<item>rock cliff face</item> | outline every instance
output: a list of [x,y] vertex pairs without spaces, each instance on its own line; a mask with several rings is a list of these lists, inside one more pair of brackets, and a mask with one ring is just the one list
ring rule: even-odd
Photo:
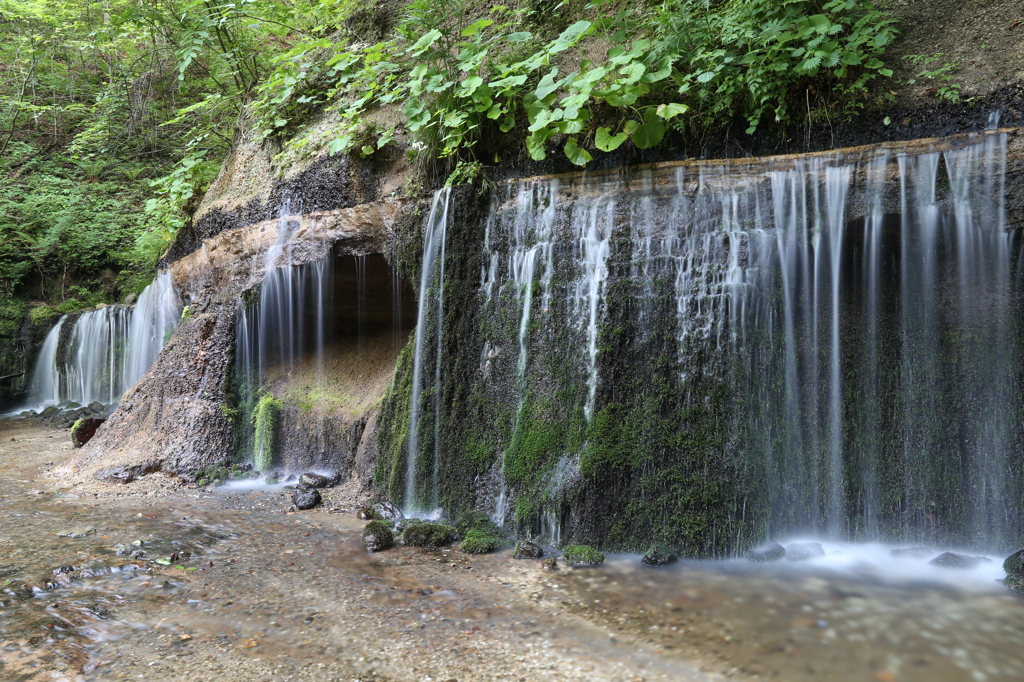
[[[57,475],[125,481],[124,471],[139,466],[189,478],[201,468],[224,462],[236,454],[240,421],[251,416],[238,414],[234,368],[239,300],[259,287],[267,275],[267,251],[278,242],[282,227],[290,230],[287,260],[294,267],[326,258],[388,253],[394,250],[397,233],[418,229],[418,201],[380,197],[374,172],[345,158],[321,158],[285,179],[264,184],[250,182],[266,164],[243,148],[227,164],[192,226],[184,230],[169,252],[167,265],[188,309],[181,324],[147,374],[122,399],[118,409],[85,448],[57,471]],[[354,469],[357,452],[373,448],[364,444],[365,427],[389,380],[393,360],[384,360],[383,378],[369,382],[379,395],[359,397],[356,414],[337,404],[311,428],[311,414],[293,405],[283,412],[278,440],[283,454],[281,466],[291,468],[332,468],[347,472]],[[251,180],[238,191],[239,175]],[[322,444],[318,455],[312,441]]]

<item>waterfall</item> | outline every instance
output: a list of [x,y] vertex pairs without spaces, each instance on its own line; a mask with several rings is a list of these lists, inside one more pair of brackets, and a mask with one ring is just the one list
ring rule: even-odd
[[111,305],[73,315],[63,315],[47,335],[36,364],[29,390],[29,402],[35,409],[71,401],[83,405],[95,402],[112,405],[145,374],[176,327],[181,313],[181,303],[174,288],[170,272],[161,273],[144,289],[135,305]]
[[[274,460],[273,443],[257,437],[256,413],[262,397],[279,398],[288,379],[304,374],[312,357],[313,389],[319,391],[325,384],[324,350],[332,320],[334,293],[334,268],[327,244],[322,245],[327,253],[323,259],[302,265],[290,264],[289,241],[300,223],[292,214],[291,202],[286,198],[281,207],[276,242],[268,249],[265,260],[266,274],[261,284],[254,292],[239,299],[236,332],[236,372],[242,416],[240,423],[241,448],[244,456],[266,469]],[[266,433],[272,439],[272,430]]]
[[[735,501],[719,520],[731,538],[808,534],[832,538],[904,540],[953,539],[972,546],[1008,546],[1019,536],[1024,513],[1016,471],[1021,466],[1021,336],[1019,236],[1006,229],[1003,198],[1006,136],[995,132],[941,150],[898,147],[741,162],[684,164],[671,173],[659,169],[518,181],[495,190],[484,238],[479,288],[486,377],[475,391],[490,412],[473,426],[504,455],[497,518],[518,499],[517,518],[534,518],[535,530],[556,533],[556,518],[582,503],[550,482],[606,474],[605,484],[653,499],[715,483],[708,473],[689,472],[697,455],[734,472]],[[444,228],[439,194],[428,226],[417,337],[407,488],[408,500],[423,504],[416,458],[424,455],[423,410],[438,394],[425,380],[425,354],[440,334]],[[706,504],[695,500],[692,519],[705,518]]]
[[[440,427],[443,311],[443,295],[446,233],[450,194],[450,188],[443,188],[435,193],[426,229],[420,281],[409,423],[408,450],[404,507],[407,513],[417,511],[430,511],[437,507],[438,437]],[[428,437],[424,440],[421,422],[425,406],[429,409]],[[432,360],[434,367],[432,382],[427,381],[427,365]],[[429,452],[432,456],[424,472],[423,451]],[[429,345],[434,352],[432,358],[427,355]]]
[[60,376],[57,370],[56,360],[61,333],[67,318],[66,314],[53,326],[46,336],[35,365],[30,383],[29,404],[34,409],[60,403]]

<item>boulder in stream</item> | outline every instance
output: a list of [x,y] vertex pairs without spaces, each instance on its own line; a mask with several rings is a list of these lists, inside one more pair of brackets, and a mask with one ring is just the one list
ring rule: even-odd
[[385,499],[373,505],[373,512],[376,518],[393,521],[398,521],[404,518],[403,513],[388,500]]
[[357,510],[356,515],[361,520],[371,520],[375,519],[375,515],[372,509],[364,507]]
[[331,484],[330,479],[323,475],[315,473],[303,473],[298,480],[299,486],[311,489],[329,488]]
[[1021,549],[1008,556],[1003,563],[1003,570],[1009,575],[1024,579],[1024,549]]
[[402,540],[405,545],[431,548],[435,548],[449,544],[456,538],[455,529],[443,523],[424,522],[407,525],[402,534]]
[[1004,581],[1003,581],[1006,587],[1013,591],[1024,594],[1024,578],[1014,575],[1008,575]]
[[590,546],[584,545],[568,545],[562,548],[563,554],[562,558],[568,566],[583,567],[596,566],[605,562],[605,555]]
[[660,566],[667,565],[678,561],[678,554],[667,545],[656,544],[649,549],[644,555],[641,560],[645,565]]
[[802,561],[825,557],[825,551],[820,543],[812,542],[806,542],[804,543],[793,543],[786,547],[786,558],[792,561]]
[[95,434],[100,425],[104,423],[106,419],[98,418],[79,418],[73,425],[71,431],[71,440],[74,447],[79,448],[85,445]]
[[394,535],[389,523],[382,521],[370,521],[363,529],[361,537],[361,541],[364,548],[369,552],[375,552],[390,548],[394,546]]
[[311,490],[299,490],[293,493],[292,498],[293,503],[298,509],[303,510],[311,509],[321,504],[322,500],[319,490],[313,489]]
[[780,560],[786,555],[786,548],[778,543],[770,543],[751,549],[747,555],[747,560],[754,562],[772,562]]
[[914,559],[923,560],[933,555],[934,551],[927,547],[922,546],[894,549],[889,552],[890,556],[900,559]]
[[927,563],[945,568],[960,569],[972,569],[977,567],[981,562],[977,559],[973,557],[952,552],[944,552]]
[[518,559],[538,559],[542,557],[544,552],[541,546],[528,540],[520,540],[516,545],[515,551],[512,557]]

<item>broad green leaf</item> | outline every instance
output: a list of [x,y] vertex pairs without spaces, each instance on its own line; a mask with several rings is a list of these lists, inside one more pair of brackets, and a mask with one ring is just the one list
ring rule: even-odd
[[589,21],[582,20],[573,24],[563,31],[548,50],[549,53],[555,53],[563,51],[575,45],[588,31],[592,25]]
[[407,53],[421,52],[427,49],[434,44],[437,40],[441,38],[443,34],[438,29],[432,29],[421,37],[414,45],[407,50]]
[[706,71],[698,75],[696,80],[700,83],[705,83],[711,80],[715,77],[715,71]]
[[657,115],[662,118],[668,120],[675,116],[686,112],[689,108],[686,104],[671,103],[669,104],[662,104],[657,107],[656,112]]
[[884,68],[883,69],[879,69],[878,72],[882,75],[886,77],[892,77],[893,73],[894,72],[890,69]]
[[548,131],[543,130],[535,132],[528,137],[526,142],[528,151],[532,159],[539,161],[547,157],[546,143],[550,135]]
[[481,19],[466,27],[461,31],[461,35],[465,37],[470,37],[475,35],[480,32],[483,28],[493,25],[494,21],[487,19]]
[[509,34],[506,38],[507,41],[513,43],[525,42],[529,40],[533,37],[532,33],[523,31],[524,32],[516,32]]
[[562,82],[555,82],[554,79],[558,72],[558,67],[553,67],[551,71],[542,78],[537,87],[534,94],[541,101],[551,93],[557,90],[561,83]]
[[661,118],[657,116],[653,109],[648,109],[645,113],[645,118],[644,123],[637,128],[632,136],[632,140],[635,146],[639,149],[646,149],[655,146],[661,142],[664,136],[665,130],[665,126]]
[[615,151],[627,138],[628,134],[624,131],[615,135],[611,135],[610,127],[601,127],[597,129],[595,137],[595,146],[602,151],[607,152]]
[[515,125],[515,119],[513,115],[509,114],[504,118],[499,126],[499,130],[504,133],[509,132]]
[[566,143],[563,150],[567,158],[574,164],[580,166],[586,165],[592,158],[591,154],[583,148],[578,146],[577,139],[571,136]]
[[471,95],[476,91],[479,86],[483,85],[484,79],[477,75],[471,75],[462,82],[462,89],[461,94],[466,95]]
[[487,84],[493,88],[499,88],[516,87],[521,85],[527,81],[527,75],[516,75],[490,82]]
[[645,72],[646,68],[641,62],[632,62],[619,69],[619,73],[626,77],[621,82],[626,85],[630,85],[637,82]]

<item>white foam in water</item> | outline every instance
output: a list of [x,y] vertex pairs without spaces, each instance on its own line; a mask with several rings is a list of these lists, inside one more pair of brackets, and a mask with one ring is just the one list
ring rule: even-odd
[[[824,550],[826,556],[793,562],[784,558],[776,562],[749,564],[753,567],[765,567],[774,570],[789,570],[796,572],[824,569],[837,572],[854,579],[880,580],[887,583],[939,583],[963,589],[978,590],[1005,590],[1004,586],[995,581],[1006,577],[1002,567],[1003,557],[998,555],[981,555],[967,550],[930,547],[932,552],[923,558],[896,558],[889,553],[894,550],[928,545],[909,543],[899,545],[821,541],[811,538],[798,538],[779,543],[788,548],[795,543],[818,542]],[[928,562],[947,551],[971,557],[984,557],[974,569],[960,569],[933,565]],[[731,561],[750,563],[746,558]]]

